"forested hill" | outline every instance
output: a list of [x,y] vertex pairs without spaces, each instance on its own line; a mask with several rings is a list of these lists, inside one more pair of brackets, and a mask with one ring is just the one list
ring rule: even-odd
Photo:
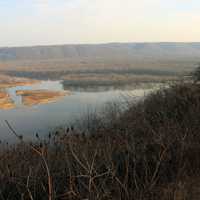
[[88,58],[86,59],[95,58],[113,58],[140,59],[148,59],[157,58],[155,59],[164,58],[189,58],[200,59],[200,43],[110,43],[108,44],[101,44],[79,45],[65,45],[45,46],[23,47],[4,47],[0,48],[0,61],[21,60],[28,60],[43,59],[47,60],[56,59],[73,59]]

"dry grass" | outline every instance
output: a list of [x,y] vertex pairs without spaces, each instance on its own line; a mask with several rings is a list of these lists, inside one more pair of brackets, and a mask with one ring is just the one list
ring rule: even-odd
[[16,91],[16,94],[22,96],[22,103],[27,106],[30,106],[38,104],[46,104],[52,102],[54,102],[60,98],[61,98],[67,95],[67,94],[69,95],[70,93],[66,91],[59,91],[41,90],[20,90]]
[[0,89],[0,109],[11,109],[15,107],[15,106],[10,97],[6,92],[2,90],[2,92]]
[[31,85],[39,82],[40,81],[26,78],[12,77],[7,75],[1,74],[0,75],[0,89],[4,89],[6,88],[18,86]]
[[166,200],[199,199],[198,190],[193,186],[198,184],[200,175],[200,161],[199,157],[200,149],[200,86],[197,84],[181,84],[157,92],[136,104],[130,103],[128,110],[122,114],[116,107],[110,107],[108,112],[104,115],[94,116],[83,119],[87,125],[87,129],[80,129],[75,126],[60,129],[50,134],[44,142],[37,133],[36,136],[38,141],[34,143],[29,143],[23,142],[23,137],[18,135],[10,126],[11,131],[19,138],[20,143],[10,146],[6,144],[1,144],[0,157],[0,199],[92,199],[153,200]]

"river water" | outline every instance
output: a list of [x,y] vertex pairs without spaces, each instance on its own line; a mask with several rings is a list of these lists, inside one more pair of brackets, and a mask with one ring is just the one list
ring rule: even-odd
[[94,109],[101,109],[106,103],[111,102],[123,102],[125,97],[130,98],[130,96],[136,98],[134,99],[139,99],[150,92],[154,90],[157,86],[143,87],[131,88],[131,87],[119,89],[109,88],[98,88],[98,87],[90,89],[91,88],[83,89],[77,88],[70,89],[71,93],[61,98],[54,102],[46,104],[40,104],[32,106],[25,106],[22,101],[22,97],[16,95],[16,90],[41,90],[45,89],[53,91],[63,91],[67,89],[63,87],[62,81],[40,81],[42,82],[29,86],[19,86],[7,89],[7,92],[10,96],[15,104],[15,108],[8,110],[0,110],[0,139],[1,141],[5,140],[8,141],[13,139],[13,136],[10,132],[5,122],[6,119],[19,134],[24,136],[24,138],[29,139],[33,138],[37,131],[40,135],[46,135],[50,131],[56,127],[69,124],[69,123],[90,111]]

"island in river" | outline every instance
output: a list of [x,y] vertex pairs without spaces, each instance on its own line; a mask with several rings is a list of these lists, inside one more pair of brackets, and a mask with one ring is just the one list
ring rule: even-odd
[[15,105],[9,95],[4,91],[0,91],[0,109],[11,109],[15,107]]
[[[0,109],[4,110],[11,109],[15,108],[16,106],[14,100],[13,100],[8,92],[8,89],[11,88],[19,86],[27,86],[36,84],[40,83],[40,81],[27,78],[24,78],[12,77],[4,75],[0,75]],[[69,92],[63,91],[54,91],[48,90],[42,89],[44,90],[19,90],[15,92],[17,96],[21,96],[22,98],[22,104],[26,106],[31,106],[39,104],[45,104],[50,103],[56,101],[60,98],[65,96],[65,95],[69,94]]]
[[60,98],[65,96],[70,93],[69,92],[63,91],[58,91],[40,90],[18,90],[16,93],[16,94],[21,96],[22,97],[22,101],[23,105],[30,106],[36,105],[39,104],[45,104],[49,103],[54,102]]
[[13,77],[1,74],[0,75],[0,90],[13,87],[17,86],[21,86],[30,85],[40,82],[37,80],[27,78]]

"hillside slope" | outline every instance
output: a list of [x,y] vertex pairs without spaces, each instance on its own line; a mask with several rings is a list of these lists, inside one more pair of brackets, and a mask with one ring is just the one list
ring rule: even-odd
[[107,58],[109,57],[114,58],[119,56],[122,58],[127,58],[131,57],[140,58],[140,57],[147,58],[152,57],[156,58],[163,57],[169,57],[173,58],[180,57],[200,57],[200,43],[112,43],[108,44],[74,45],[43,46],[27,47],[0,48],[0,60],[21,60],[44,59],[58,59],[71,58],[75,59],[87,57],[85,58],[92,58],[96,57],[103,58]]

